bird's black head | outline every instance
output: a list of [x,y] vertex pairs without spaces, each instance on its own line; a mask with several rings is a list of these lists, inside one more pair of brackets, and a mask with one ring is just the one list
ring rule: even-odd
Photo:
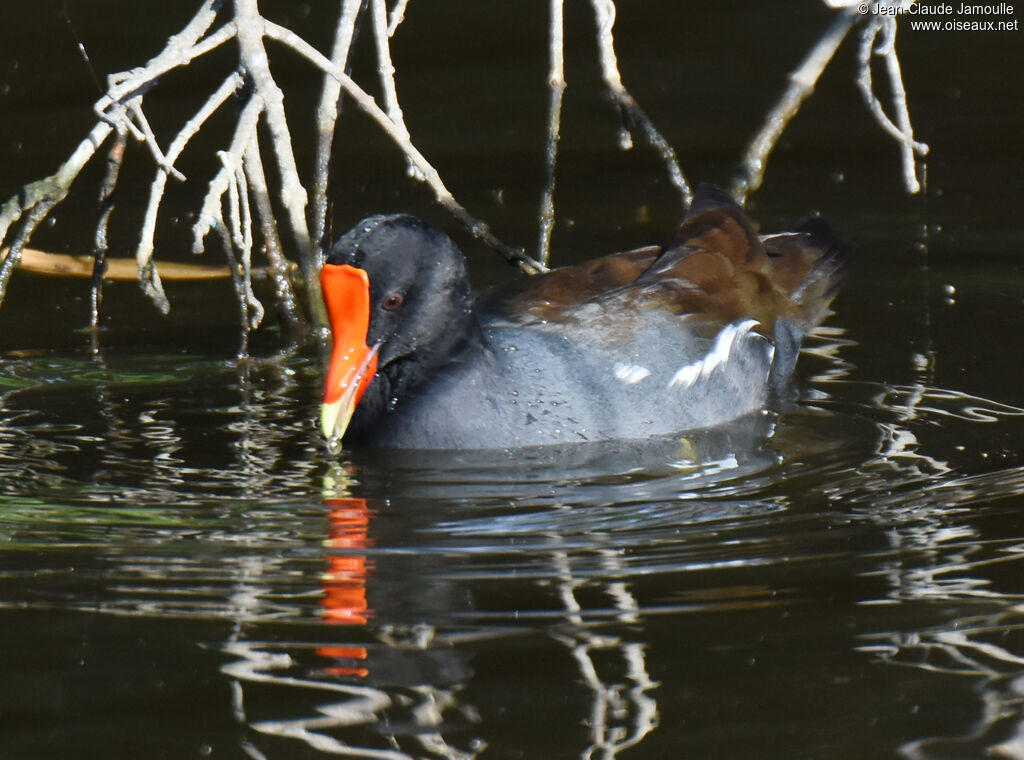
[[[406,215],[378,215],[363,220],[337,240],[328,255],[321,278],[334,332],[335,346],[325,399],[324,431],[330,437],[338,438],[337,424],[328,424],[328,416],[340,419],[337,410],[325,411],[332,396],[331,379],[338,380],[346,371],[335,367],[345,355],[375,350],[376,376],[362,383],[362,391],[351,402],[357,404],[352,421],[353,436],[399,402],[440,367],[452,361],[463,348],[479,336],[464,257],[447,235],[417,218]],[[356,298],[350,287],[365,290],[368,282],[368,295],[358,296],[364,301],[354,314],[348,305]],[[358,286],[333,284],[338,273],[347,284],[359,279]],[[365,335],[351,337],[353,322],[358,322],[355,333],[361,332],[365,323]]]

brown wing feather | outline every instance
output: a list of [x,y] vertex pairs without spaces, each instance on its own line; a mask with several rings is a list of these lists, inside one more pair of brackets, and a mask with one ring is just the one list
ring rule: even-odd
[[648,296],[657,298],[659,304],[694,321],[714,326],[743,319],[755,319],[766,334],[771,334],[777,319],[789,319],[808,329],[823,318],[841,277],[846,259],[823,223],[811,222],[801,232],[759,237],[749,219],[733,201],[715,188],[698,201],[680,228],[673,243],[636,283],[647,286]]
[[786,318],[807,330],[823,318],[840,279],[845,258],[822,223],[814,223],[804,231],[761,237],[738,205],[720,189],[702,184],[689,213],[671,244],[667,248],[649,247],[611,255],[530,278],[490,299],[489,309],[510,320],[570,321],[581,306],[597,302],[622,312],[624,317],[653,308],[667,310],[715,332],[721,324],[754,318],[764,333],[771,335],[777,320]]
[[569,310],[589,301],[603,293],[631,284],[656,260],[662,249],[656,245],[613,254],[574,265],[558,268],[547,273],[522,280],[491,298],[487,305],[488,310],[513,319],[533,319],[557,321]]

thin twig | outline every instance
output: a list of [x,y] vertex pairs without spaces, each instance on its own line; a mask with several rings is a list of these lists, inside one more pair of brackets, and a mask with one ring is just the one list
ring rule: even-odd
[[220,239],[222,247],[230,263],[229,268],[239,307],[239,319],[241,331],[237,353],[237,358],[242,359],[248,357],[248,348],[250,329],[248,308],[245,302],[244,286],[241,280],[242,275],[238,267],[233,263],[233,245],[231,236],[225,226],[216,227],[216,233]]
[[[329,210],[328,190],[330,182],[334,135],[341,104],[342,88],[339,80],[325,73],[316,114],[317,118],[317,142],[314,163],[311,210],[312,222],[311,227],[318,258],[318,267],[322,266],[323,250],[328,242],[329,226],[328,222]],[[358,19],[366,0],[343,0],[331,54],[331,65],[347,72],[350,53]]]
[[789,123],[799,110],[803,102],[814,90],[818,80],[849,31],[862,17],[855,7],[847,7],[839,13],[823,36],[805,58],[797,69],[790,74],[790,85],[765,119],[761,130],[748,146],[742,165],[743,175],[736,180],[732,187],[732,194],[742,205],[748,196],[759,188],[763,180],[768,158]]
[[[914,194],[920,191],[921,186],[917,176],[916,155],[925,156],[929,149],[927,145],[915,141],[907,103],[907,97],[895,44],[897,26],[895,16],[875,16],[864,29],[859,52],[859,73],[857,82],[866,104],[880,126],[900,143],[904,183],[908,192]],[[874,91],[871,67],[872,53],[884,58],[892,92],[893,105],[899,125],[895,124],[886,113]],[[883,37],[881,44],[875,49],[875,41],[881,33]]]
[[291,268],[284,256],[276,225],[269,191],[261,156],[256,141],[250,141],[249,146],[244,156],[244,169],[250,190],[256,205],[256,212],[264,245],[264,253],[269,263],[269,272],[274,284],[277,305],[285,322],[293,331],[299,332],[305,327],[289,276]]
[[517,265],[524,271],[531,274],[547,271],[547,267],[520,250],[512,249],[496,238],[485,223],[475,218],[457,202],[441,180],[437,171],[408,139],[404,138],[396,126],[370,96],[341,69],[333,64],[318,51],[288,29],[268,21],[264,23],[266,35],[288,46],[326,73],[337,79],[359,107],[379,125],[382,129],[415,164],[423,175],[423,180],[433,191],[438,203],[462,223],[472,235],[503,255],[510,262]]
[[240,113],[228,151],[221,153],[222,167],[211,180],[199,214],[193,226],[193,253],[201,253],[204,249],[204,240],[207,234],[214,229],[225,224],[222,205],[224,196],[229,192],[231,177],[236,167],[240,166],[245,149],[256,131],[262,110],[262,103],[252,96]]
[[19,264],[24,247],[32,233],[52,209],[64,196],[56,193],[44,198],[26,210],[25,215],[21,217],[21,228],[11,242],[6,256],[0,269],[0,303],[3,299],[13,270]]
[[105,176],[100,188],[99,203],[100,214],[94,236],[94,257],[90,293],[90,324],[94,353],[99,352],[99,315],[102,298],[102,287],[107,264],[106,260],[109,248],[108,237],[108,224],[114,208],[114,201],[117,184],[127,142],[127,133],[123,131],[119,131],[108,152]]
[[187,65],[196,58],[205,54],[234,36],[234,28],[223,27],[198,44],[215,21],[223,0],[205,0],[199,10],[182,31],[170,37],[162,51],[143,66],[111,77],[109,90],[93,107],[99,118],[104,118],[111,106],[121,103],[157,80],[171,69]]
[[127,103],[127,110],[129,118],[129,125],[137,125],[141,140],[150,151],[157,166],[173,176],[178,181],[185,181],[184,175],[173,166],[173,162],[168,159],[161,150],[157,139],[142,109],[142,99],[140,95]]
[[305,216],[308,196],[299,176],[292,147],[292,141],[283,102],[283,94],[273,78],[263,40],[267,25],[257,9],[257,0],[235,0],[235,18],[240,61],[253,81],[254,97],[263,101],[265,123],[271,135],[271,143],[281,181],[279,197],[287,217],[306,285],[313,322],[322,333],[326,329],[327,319],[319,284],[318,253],[311,239]]
[[[254,241],[252,227],[252,214],[249,199],[249,190],[245,172],[239,164],[233,171],[229,185],[228,206],[231,223],[230,227],[232,247],[238,258],[238,292],[241,303],[244,324],[250,329],[256,329],[262,321],[265,311],[252,289],[251,272],[251,255]],[[259,151],[256,135],[253,134],[248,145],[245,146],[245,152]]]
[[649,118],[623,84],[614,47],[613,29],[616,15],[615,0],[591,0],[596,19],[600,57],[603,78],[612,100],[618,105],[623,119],[623,128],[620,134],[620,145],[625,151],[632,147],[631,131],[639,128],[650,145],[658,152],[664,163],[670,180],[679,193],[683,205],[688,207],[692,200],[692,191],[679,164],[675,151]]
[[398,28],[404,20],[409,0],[397,0],[397,1],[390,15],[390,19],[387,28],[387,35],[389,38],[394,36]]
[[550,0],[550,55],[549,86],[550,92],[545,153],[545,185],[542,195],[539,216],[539,225],[538,260],[546,266],[550,257],[550,247],[555,218],[554,195],[556,180],[556,169],[560,132],[561,114],[566,82],[564,75],[564,15],[563,0]]
[[235,73],[227,78],[180,130],[169,147],[166,156],[166,165],[159,168],[151,185],[149,199],[142,223],[136,257],[140,272],[147,271],[152,272],[155,279],[143,285],[144,291],[152,292],[159,309],[167,305],[166,298],[159,283],[159,272],[150,266],[154,250],[155,227],[160,206],[162,202],[168,176],[175,162],[187,145],[205,123],[231,96],[243,83],[241,74]]
[[[389,37],[387,31],[387,13],[385,0],[371,0],[371,7],[374,37],[378,59],[378,71],[386,114],[406,140],[411,142],[410,134],[404,120],[404,115],[399,104],[395,79],[395,68],[391,59]],[[411,178],[423,180],[415,163],[407,158],[407,170]]]

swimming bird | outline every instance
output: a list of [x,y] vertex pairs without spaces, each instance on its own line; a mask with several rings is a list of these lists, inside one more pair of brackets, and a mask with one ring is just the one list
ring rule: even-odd
[[519,280],[479,297],[472,292],[464,257],[448,235],[415,217],[402,214],[369,216],[338,239],[329,253],[320,278],[334,338],[321,415],[321,428],[333,451],[343,444],[408,449],[500,449],[591,441],[647,439],[721,424],[766,407],[791,380],[802,339],[827,315],[849,258],[821,220],[811,220],[795,231],[759,236],[741,208],[722,189],[703,184],[670,243],[617,253]]

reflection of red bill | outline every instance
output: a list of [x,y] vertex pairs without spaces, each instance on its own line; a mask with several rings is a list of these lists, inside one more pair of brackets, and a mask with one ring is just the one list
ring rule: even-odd
[[325,264],[321,271],[321,284],[333,336],[333,344],[321,414],[321,427],[332,448],[336,448],[348,426],[355,408],[376,373],[379,342],[370,348],[367,344],[370,310],[369,278],[364,270],[348,265]]
[[[373,544],[368,535],[369,522],[372,515],[362,498],[329,499],[325,504],[331,508],[328,514],[329,528],[325,546],[333,553],[327,558],[328,566],[323,576],[323,618],[326,622],[343,625],[366,625],[372,613],[367,600],[367,579],[373,564],[357,552]],[[369,654],[364,646],[339,644],[318,647],[317,654],[336,662],[323,670],[331,675],[364,678],[369,675],[369,670],[357,664],[341,664],[337,661],[364,662]],[[345,555],[346,549],[354,552]]]
[[[317,648],[317,652],[320,656],[330,658],[334,660],[347,660],[362,661],[366,659],[368,655],[367,648],[355,646],[347,647],[338,647],[330,646]],[[369,669],[364,667],[333,665],[322,670],[332,676],[345,677],[366,678],[369,674]]]

